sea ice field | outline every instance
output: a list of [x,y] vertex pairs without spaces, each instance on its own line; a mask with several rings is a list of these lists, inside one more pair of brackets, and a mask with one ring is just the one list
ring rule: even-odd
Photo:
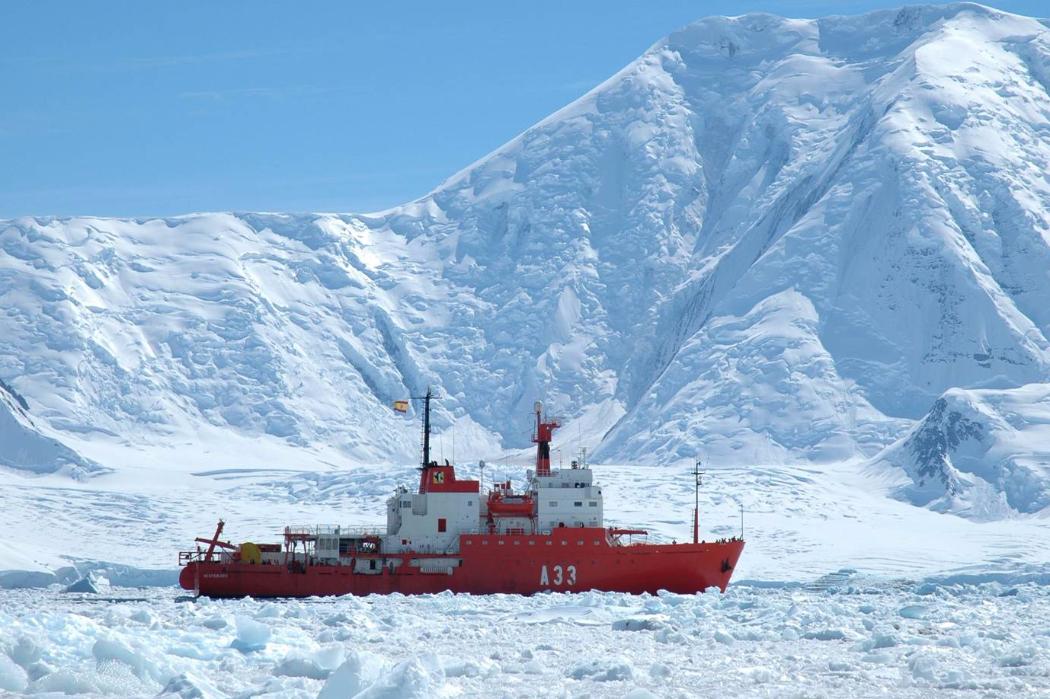
[[320,598],[291,601],[191,599],[169,588],[105,588],[93,595],[34,590],[0,591],[0,691],[38,695],[217,697],[635,697],[1019,697],[1050,696],[1050,587],[1031,583],[881,582],[844,571],[803,586],[732,585],[726,594],[632,596],[612,593],[543,594],[531,597],[453,595]]

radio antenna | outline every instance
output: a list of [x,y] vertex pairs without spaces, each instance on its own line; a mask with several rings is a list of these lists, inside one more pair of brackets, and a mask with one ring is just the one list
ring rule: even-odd
[[699,526],[699,490],[702,483],[702,478],[705,472],[700,469],[702,463],[698,457],[694,464],[694,493],[693,544],[699,543],[698,532]]

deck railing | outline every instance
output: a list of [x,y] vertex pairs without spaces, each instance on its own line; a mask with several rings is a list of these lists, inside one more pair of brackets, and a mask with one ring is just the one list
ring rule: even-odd
[[299,539],[320,536],[341,536],[357,538],[367,536],[382,536],[386,534],[385,526],[365,526],[359,525],[353,526],[331,525],[314,525],[310,526],[290,526],[285,528],[284,532],[285,536],[291,536]]
[[[195,562],[207,562],[207,552],[203,550],[197,550],[195,551],[183,551],[179,552],[179,563],[180,567]],[[221,563],[230,563],[234,560],[232,551],[216,550],[211,554],[211,561]]]

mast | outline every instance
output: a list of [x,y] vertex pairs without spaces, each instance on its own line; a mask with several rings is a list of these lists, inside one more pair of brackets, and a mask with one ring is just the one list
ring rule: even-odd
[[427,492],[428,486],[428,475],[431,464],[430,447],[431,425],[430,419],[431,413],[431,400],[434,396],[431,388],[428,386],[425,396],[413,396],[413,399],[424,401],[422,416],[422,451],[420,471],[419,492],[420,494]]
[[430,463],[430,404],[432,396],[431,388],[428,386],[426,394],[422,397],[424,401],[423,420],[423,440],[422,463],[422,468],[426,468]]
[[700,470],[701,460],[697,459],[694,465],[694,493],[693,532],[693,544],[699,543],[698,533],[699,507],[699,490],[704,472]]

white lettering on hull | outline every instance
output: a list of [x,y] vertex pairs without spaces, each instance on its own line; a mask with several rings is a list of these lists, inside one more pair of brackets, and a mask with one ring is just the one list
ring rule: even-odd
[[[553,586],[559,586],[566,585],[571,587],[576,585],[577,579],[577,572],[576,565],[554,565],[552,569],[553,575]],[[547,565],[542,565],[540,573],[540,585],[548,587],[551,585],[551,577]]]

